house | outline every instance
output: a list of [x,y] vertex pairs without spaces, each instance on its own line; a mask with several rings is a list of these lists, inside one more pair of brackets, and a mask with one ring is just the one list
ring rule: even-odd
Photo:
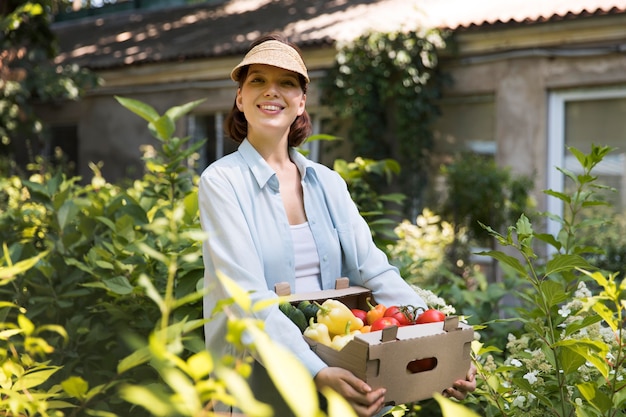
[[[136,174],[140,168],[140,145],[151,142],[144,121],[120,106],[113,96],[132,97],[154,106],[159,112],[193,100],[207,99],[178,126],[183,135],[209,139],[200,164],[206,164],[233,149],[222,133],[221,123],[233,104],[235,85],[227,76],[253,39],[266,32],[280,31],[300,46],[311,73],[312,82],[306,105],[319,132],[327,115],[314,88],[334,60],[337,44],[369,31],[392,31],[422,27],[448,28],[454,31],[459,53],[445,58],[441,64],[454,80],[441,101],[442,117],[437,126],[438,148],[443,153],[465,148],[493,155],[501,166],[509,166],[515,173],[533,175],[536,189],[563,189],[563,177],[554,167],[577,168],[565,147],[571,145],[588,152],[591,142],[619,147],[598,169],[604,181],[620,190],[616,202],[623,210],[626,206],[626,0],[330,0],[221,0],[186,6],[105,14],[54,23],[52,27],[61,42],[57,64],[75,63],[95,71],[105,82],[79,102],[41,108],[41,116],[58,130],[57,143],[77,147],[80,174],[90,178],[88,162],[104,161],[103,174],[110,180]],[[559,203],[538,195],[540,208],[560,212]],[[311,155],[326,163],[324,154],[314,145]]]

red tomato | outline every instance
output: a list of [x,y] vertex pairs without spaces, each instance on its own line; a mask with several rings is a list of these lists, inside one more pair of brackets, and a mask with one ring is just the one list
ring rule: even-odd
[[435,309],[428,309],[418,316],[415,321],[415,324],[422,324],[427,323],[440,322],[445,320],[445,314]]
[[370,331],[372,332],[374,331],[381,330],[385,328],[393,326],[397,326],[400,327],[400,324],[397,319],[396,319],[392,317],[381,317],[372,323]]
[[396,306],[392,306],[387,308],[385,312],[384,317],[393,317],[399,322],[400,326],[404,326],[413,324],[412,318],[411,318],[406,310],[401,307]]
[[362,320],[365,325],[367,322],[367,313],[365,310],[359,309],[353,308],[355,309],[351,309],[351,311],[354,315],[356,317]]

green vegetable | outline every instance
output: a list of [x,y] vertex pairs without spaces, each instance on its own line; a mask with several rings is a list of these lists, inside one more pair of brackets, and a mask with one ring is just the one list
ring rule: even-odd
[[303,312],[295,307],[291,304],[287,302],[279,303],[279,308],[300,330],[302,333],[307,327],[307,320]]
[[316,304],[309,302],[311,301],[303,300],[305,301],[301,301],[298,305],[297,308],[303,312],[306,318],[307,322],[308,323],[309,323],[311,318],[315,319],[316,321],[318,309],[320,308]]

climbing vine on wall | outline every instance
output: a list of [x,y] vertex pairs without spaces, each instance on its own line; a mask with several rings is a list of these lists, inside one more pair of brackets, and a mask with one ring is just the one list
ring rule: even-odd
[[390,158],[398,160],[402,167],[401,184],[396,184],[408,197],[407,214],[421,211],[421,196],[428,179],[428,158],[433,147],[432,124],[439,113],[437,103],[443,87],[448,80],[445,74],[438,68],[438,52],[446,46],[448,35],[440,31],[433,30],[423,33],[412,32],[402,33],[373,33],[361,36],[350,43],[340,46],[333,66],[323,83],[323,102],[343,121],[350,120],[348,136],[356,155],[377,159]]

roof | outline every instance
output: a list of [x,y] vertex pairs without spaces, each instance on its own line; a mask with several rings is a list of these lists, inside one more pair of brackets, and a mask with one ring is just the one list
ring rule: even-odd
[[626,13],[626,0],[374,0],[231,0],[218,3],[212,2],[180,7],[161,9],[136,10],[55,23],[51,27],[58,37],[61,48],[56,63],[75,63],[93,69],[102,69],[137,64],[241,54],[256,37],[267,32],[281,32],[303,48],[318,45],[329,45],[356,37],[368,31],[390,31],[434,27],[456,29],[467,29],[501,25],[528,24],[583,17]]

